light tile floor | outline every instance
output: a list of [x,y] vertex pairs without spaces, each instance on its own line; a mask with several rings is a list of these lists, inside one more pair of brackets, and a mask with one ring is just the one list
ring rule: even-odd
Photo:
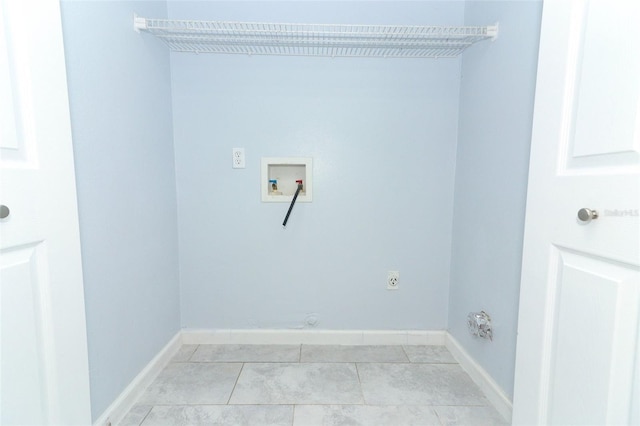
[[313,345],[184,345],[169,364],[146,390],[120,424],[124,426],[139,425],[203,425],[256,426],[369,425],[390,426],[413,425],[508,425],[444,346],[353,346]]

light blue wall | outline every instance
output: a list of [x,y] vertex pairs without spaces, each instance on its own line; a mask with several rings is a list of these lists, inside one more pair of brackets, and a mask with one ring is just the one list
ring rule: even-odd
[[[180,328],[300,328],[314,315],[321,329],[448,329],[510,396],[512,389],[523,220],[541,3],[528,1],[356,2],[315,2],[63,1],[63,18],[77,175],[88,329],[93,417],[97,417]],[[481,43],[468,50],[463,59],[427,60],[341,59],[171,54],[153,37],[131,31],[133,11],[152,18],[168,15],[174,18],[339,23],[473,25],[500,22],[500,38],[494,43]],[[264,156],[310,156],[314,158],[314,202],[296,205],[286,231],[280,226],[288,205],[260,203],[260,157]],[[493,316],[496,336],[493,344],[469,338],[464,324],[467,312],[484,308]],[[231,169],[231,148],[246,148],[247,169]],[[400,291],[390,292],[385,289],[387,270],[400,270]]]
[[169,53],[151,36],[134,33],[132,29],[133,11],[151,16],[166,16],[166,4],[162,2],[70,2],[64,1],[62,8],[76,170],[85,290],[91,388],[92,413],[94,419],[102,413],[179,329],[179,309],[177,231]]
[[[460,118],[455,187],[455,198],[448,330],[504,390],[507,395],[512,396],[515,358],[518,303],[529,154],[536,72],[538,43],[542,3],[527,1],[471,1],[466,4],[465,25],[483,25],[500,22],[499,37],[495,42],[478,45],[464,53],[460,94]],[[491,315],[494,326],[494,342],[472,338],[465,327],[468,312],[484,310]]]
[[[224,56],[175,53],[171,55],[180,248],[182,327],[191,328],[304,328],[307,315],[316,315],[320,329],[446,329],[454,171],[459,93],[460,59],[408,60]],[[168,4],[171,18],[330,23],[462,24],[464,3],[458,2],[178,2]],[[260,202],[260,158],[266,156],[311,156],[314,161],[314,202],[296,205],[286,230],[280,225],[289,205]],[[231,169],[231,148],[245,147],[248,167],[240,171]],[[400,291],[386,291],[387,270],[400,270]]]

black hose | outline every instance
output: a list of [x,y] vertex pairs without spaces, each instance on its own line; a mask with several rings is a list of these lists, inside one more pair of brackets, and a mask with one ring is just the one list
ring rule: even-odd
[[304,186],[300,184],[299,183],[296,191],[289,208],[287,213],[283,222],[283,226],[287,227],[286,226],[287,223],[291,212],[298,196],[303,187]]

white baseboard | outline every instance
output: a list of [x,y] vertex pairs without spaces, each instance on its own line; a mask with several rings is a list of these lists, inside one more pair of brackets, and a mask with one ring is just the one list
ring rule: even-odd
[[114,425],[118,424],[135,404],[137,400],[148,386],[167,365],[180,348],[182,344],[182,336],[180,330],[159,353],[149,362],[116,399],[94,423],[94,426],[101,426]]
[[447,332],[446,335],[445,345],[460,365],[469,375],[475,383],[479,386],[486,396],[496,409],[509,423],[511,422],[513,406],[511,401],[501,388],[481,366],[473,359],[453,336]]
[[297,344],[370,345],[444,345],[446,332],[441,330],[434,331],[412,330],[291,330],[284,329],[280,330],[268,329],[261,330],[249,329],[229,329],[225,330],[195,329],[182,329],[182,344]]

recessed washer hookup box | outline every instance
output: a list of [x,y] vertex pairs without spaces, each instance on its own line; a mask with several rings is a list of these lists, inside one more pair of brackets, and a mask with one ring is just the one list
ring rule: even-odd
[[291,202],[300,182],[303,187],[297,198],[297,202],[312,202],[312,158],[304,157],[263,157],[261,160],[261,196],[262,202]]

